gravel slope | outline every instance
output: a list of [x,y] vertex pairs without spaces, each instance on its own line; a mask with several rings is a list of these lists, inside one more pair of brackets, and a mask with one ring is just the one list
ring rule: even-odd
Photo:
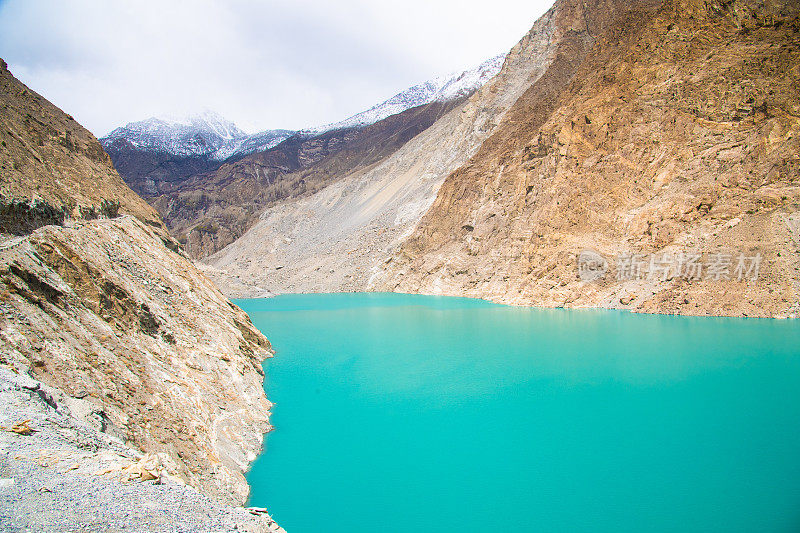
[[[283,532],[265,513],[254,514],[246,509],[223,505],[178,482],[170,473],[173,466],[167,457],[145,456],[125,446],[118,440],[92,427],[94,412],[81,400],[74,399],[23,374],[17,374],[6,368],[0,368],[0,425],[7,429],[19,421],[30,420],[31,434],[23,436],[7,430],[0,430],[0,532],[208,532],[238,531],[253,532]],[[152,476],[156,479],[141,481]]]

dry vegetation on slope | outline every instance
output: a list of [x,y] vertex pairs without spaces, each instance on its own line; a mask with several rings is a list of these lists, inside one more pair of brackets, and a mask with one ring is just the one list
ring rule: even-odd
[[[762,316],[787,316],[798,312],[798,208],[800,196],[800,29],[797,2],[734,0],[711,2],[675,0],[656,8],[642,2],[602,30],[589,23],[590,32],[599,36],[585,58],[580,56],[581,40],[566,41],[559,61],[511,109],[498,129],[469,163],[447,178],[433,206],[389,267],[384,287],[393,290],[475,296],[506,302],[537,305],[626,307],[648,312]],[[689,281],[671,271],[666,280],[646,276],[630,280],[615,280],[615,258],[622,254],[676,254],[701,251],[706,262],[716,254],[733,255],[732,275],[738,253],[763,256],[758,280]],[[577,255],[584,249],[594,249],[608,259],[610,270],[604,280],[588,283],[578,278]],[[604,16],[593,9],[588,18]]]

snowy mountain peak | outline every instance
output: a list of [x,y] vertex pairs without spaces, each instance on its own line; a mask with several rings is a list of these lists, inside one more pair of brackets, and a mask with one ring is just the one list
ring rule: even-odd
[[[218,161],[222,161],[234,155],[239,156],[270,149],[295,133],[288,130],[267,130],[249,136],[233,123],[211,110],[197,114],[179,117],[172,116],[156,117],[128,124],[115,130],[100,140],[104,147],[109,148],[115,143],[126,142],[140,150],[164,153],[188,157],[196,156]],[[314,135],[338,129],[364,127],[417,106],[439,101],[447,101],[468,95],[481,87],[499,72],[506,56],[499,55],[482,63],[473,69],[435,78],[414,86],[371,108],[337,123],[300,131],[304,135]]]
[[231,121],[212,111],[205,111],[201,113],[185,116],[171,116],[155,117],[131,123],[116,129],[100,140],[106,148],[120,140],[124,140],[141,150],[159,152],[188,157],[195,156],[221,161],[234,155],[269,149],[294,133],[287,130],[269,130],[250,135],[241,130]]
[[437,101],[447,101],[468,95],[480,88],[500,71],[505,58],[505,54],[501,54],[482,63],[473,69],[438,77],[414,86],[367,110],[352,116],[340,122],[301,131],[305,134],[317,134],[338,129],[353,127],[364,127],[411,108]]
[[181,117],[179,116],[166,116],[155,119],[167,122],[176,127],[194,128],[211,132],[222,139],[231,140],[247,136],[247,134],[238,128],[234,123],[215,112],[207,110],[200,113]]

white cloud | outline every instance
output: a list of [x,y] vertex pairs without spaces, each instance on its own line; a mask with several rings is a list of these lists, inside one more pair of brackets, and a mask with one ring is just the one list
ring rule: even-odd
[[248,130],[306,127],[336,121],[367,108],[409,86],[431,77],[473,66],[487,58],[511,48],[553,1],[496,0],[492,2],[461,2],[454,0],[369,1],[365,0],[311,1],[199,0],[195,1],[9,0],[0,3],[0,54],[17,77],[72,115],[99,136],[122,124],[155,115],[189,113],[211,108]]

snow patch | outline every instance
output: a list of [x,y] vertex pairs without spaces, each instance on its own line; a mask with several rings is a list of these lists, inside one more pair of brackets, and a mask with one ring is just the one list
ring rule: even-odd
[[182,117],[173,116],[155,117],[137,122],[133,122],[116,129],[101,139],[102,146],[109,147],[117,140],[123,139],[139,149],[147,151],[160,152],[189,157],[196,156],[222,161],[234,155],[243,155],[272,148],[295,133],[288,130],[269,130],[250,135],[241,130],[232,122],[213,112],[207,111],[199,114]]

